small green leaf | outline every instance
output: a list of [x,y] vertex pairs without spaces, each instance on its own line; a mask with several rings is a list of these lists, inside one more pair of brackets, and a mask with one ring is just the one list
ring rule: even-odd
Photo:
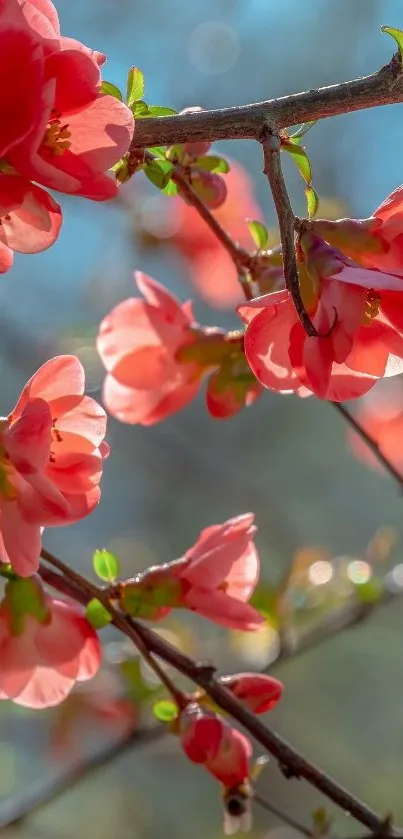
[[136,101],[131,103],[130,108],[133,114],[137,118],[145,118],[148,114],[148,105],[144,101],[140,100],[141,101]]
[[230,170],[230,166],[226,160],[218,156],[212,155],[206,155],[196,159],[195,164],[198,168],[208,171],[216,173],[220,173],[227,174]]
[[249,602],[256,609],[265,617],[270,619],[273,625],[277,623],[277,613],[278,591],[273,587],[265,584],[263,585],[259,585],[255,590]]
[[86,617],[94,629],[98,630],[103,628],[112,622],[112,616],[104,606],[97,598],[93,598],[87,605],[86,610]]
[[127,84],[127,104],[130,108],[133,103],[143,99],[145,89],[144,76],[142,72],[139,68],[133,67],[128,71]]
[[177,144],[169,147],[166,152],[166,158],[174,162],[180,162],[183,158],[184,151],[183,149],[183,145]]
[[291,138],[294,143],[300,144],[299,143],[304,135],[316,124],[318,120],[316,119],[309,122],[303,123],[298,130],[289,136],[290,140]]
[[177,113],[176,111],[170,108],[165,107],[161,106],[149,105],[148,110],[147,116],[152,117],[159,117],[176,115]]
[[114,554],[104,549],[94,551],[93,560],[93,567],[98,577],[108,582],[113,582],[119,574],[120,566],[118,558]]
[[379,578],[373,577],[372,578],[364,582],[355,585],[355,592],[360,601],[367,604],[374,604],[381,599],[383,592],[383,586],[382,582]]
[[101,92],[104,94],[110,95],[116,98],[120,101],[124,101],[122,95],[118,87],[113,84],[109,82],[104,80],[101,86]]
[[315,190],[312,186],[305,187],[305,193],[307,205],[308,215],[309,219],[312,219],[315,215],[318,209],[319,203],[319,198]]
[[380,30],[385,33],[390,35],[396,42],[398,46],[401,60],[403,61],[403,31],[397,28],[388,27],[383,25]]
[[252,237],[257,248],[260,250],[266,249],[268,245],[269,235],[267,229],[264,224],[256,220],[246,219],[246,222]]
[[166,149],[163,147],[152,147],[147,150],[150,152],[155,156],[162,159],[165,159],[166,155]]
[[148,179],[156,186],[160,189],[164,189],[170,180],[173,169],[173,164],[166,160],[155,160],[144,166],[144,171]]
[[312,173],[309,159],[305,149],[291,142],[281,144],[281,149],[287,152],[292,156],[297,167],[302,177],[309,186],[312,180]]
[[153,713],[157,720],[164,723],[168,723],[175,719],[178,713],[178,709],[175,703],[169,700],[158,700],[153,706]]
[[177,195],[179,191],[178,188],[177,184],[171,179],[162,190],[163,193],[169,196],[173,196]]

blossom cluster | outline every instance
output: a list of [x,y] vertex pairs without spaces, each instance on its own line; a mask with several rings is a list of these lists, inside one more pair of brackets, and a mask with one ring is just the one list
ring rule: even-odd
[[117,186],[115,180],[106,173],[127,150],[133,133],[133,115],[127,106],[112,96],[102,93],[100,69],[107,57],[72,38],[61,35],[57,12],[51,0],[0,0],[0,58],[2,79],[8,79],[0,94],[1,119],[0,136],[0,272],[5,273],[13,263],[13,252],[34,253],[47,249],[57,239],[62,221],[61,207],[44,187],[100,201],[116,196]]

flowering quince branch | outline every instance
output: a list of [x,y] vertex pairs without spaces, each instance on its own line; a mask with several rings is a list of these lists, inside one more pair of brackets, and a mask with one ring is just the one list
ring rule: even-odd
[[379,462],[397,483],[402,493],[403,491],[403,476],[396,468],[393,463],[384,455],[375,439],[373,438],[343,404],[338,402],[332,402],[331,404],[343,418],[346,423],[355,431],[368,447],[375,456]]
[[[139,636],[149,653],[156,655],[203,689],[218,706],[240,724],[277,760],[286,777],[303,778],[371,831],[378,832],[383,824],[383,819],[337,783],[328,775],[309,762],[279,736],[259,720],[225,685],[219,678],[215,677],[215,667],[205,663],[194,661],[163,638],[134,619],[120,614],[111,604],[108,589],[101,589],[89,582],[47,551],[42,551],[42,557],[48,563],[59,570],[59,574],[52,572],[41,564],[39,571],[44,581],[58,590],[85,605],[94,597],[98,598],[113,617],[113,624],[137,645]],[[389,835],[399,835],[392,827]]]
[[277,214],[279,225],[282,250],[285,284],[292,297],[298,316],[308,336],[316,337],[318,333],[307,312],[302,298],[295,252],[294,231],[294,224],[295,220],[287,190],[282,170],[280,158],[280,138],[268,130],[263,135],[262,144],[264,159],[264,170],[269,182]]
[[254,139],[260,141],[265,134],[268,126],[275,132],[292,125],[347,113],[362,109],[395,103],[403,101],[403,79],[399,54],[395,54],[389,63],[375,73],[365,77],[305,92],[297,93],[254,104],[175,115],[163,119],[153,118],[138,121],[131,145],[132,149],[186,142],[227,140],[234,139]]

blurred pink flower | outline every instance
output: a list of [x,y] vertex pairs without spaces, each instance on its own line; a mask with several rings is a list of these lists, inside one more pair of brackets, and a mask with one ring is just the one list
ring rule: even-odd
[[93,677],[99,668],[101,657],[101,646],[97,635],[78,606],[52,598],[43,591],[39,581],[33,579],[7,582],[5,597],[0,605],[0,699],[10,699],[17,704],[36,709],[59,705],[71,691],[77,681],[84,681]]

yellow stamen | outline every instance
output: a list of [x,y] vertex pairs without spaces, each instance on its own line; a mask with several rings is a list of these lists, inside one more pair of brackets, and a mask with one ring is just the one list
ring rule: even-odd
[[379,313],[379,309],[381,298],[379,294],[374,291],[370,290],[367,295],[365,308],[362,323],[363,326],[370,326],[372,322],[377,316]]
[[62,125],[59,115],[52,117],[48,124],[41,146],[42,150],[45,151],[52,156],[62,156],[66,150],[70,148],[71,144],[70,138],[71,134],[67,124]]

